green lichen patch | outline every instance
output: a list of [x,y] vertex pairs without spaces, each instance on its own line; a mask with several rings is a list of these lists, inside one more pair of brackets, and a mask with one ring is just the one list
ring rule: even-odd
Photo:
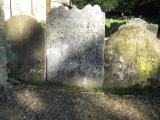
[[146,85],[147,83],[147,79],[158,79],[158,71],[160,63],[160,51],[159,53],[160,46],[159,48],[160,43],[154,34],[142,26],[125,26],[120,29],[114,34],[110,37],[110,39],[106,42],[105,57],[105,61],[108,66],[106,69],[105,76],[105,87],[125,87],[132,86],[137,84]]

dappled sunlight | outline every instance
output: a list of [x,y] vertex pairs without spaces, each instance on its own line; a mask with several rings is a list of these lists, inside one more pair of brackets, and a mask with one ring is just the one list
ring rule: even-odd
[[141,19],[137,18],[135,18],[128,21],[127,24],[121,26],[118,30],[118,31],[113,34],[106,42],[105,57],[105,61],[108,66],[107,68],[106,66],[105,79],[105,85],[103,85],[107,88],[124,88],[138,85],[142,87],[149,85],[150,83],[147,79],[160,79],[156,76],[159,76],[158,70],[160,62],[159,63],[160,58],[159,45],[160,43],[156,37],[156,33],[155,33],[151,30],[150,30],[153,26],[150,24]]
[[39,30],[39,26],[40,26],[36,20],[36,19],[33,18],[29,16],[23,15],[17,15],[6,21],[5,26],[5,30],[6,28],[5,32],[7,41],[12,42],[14,42],[18,44],[18,43],[21,44],[27,42],[34,37],[32,36],[37,34],[34,34]]
[[82,92],[71,89],[60,87],[49,87],[45,86],[41,87],[35,86],[30,86],[28,85],[21,89],[14,91],[14,95],[16,98],[14,102],[8,105],[4,105],[0,109],[0,118],[7,119],[15,118],[13,120],[21,120],[25,118],[30,119],[37,120],[55,120],[59,119],[74,120],[118,120],[155,120],[159,120],[159,115],[157,111],[159,111],[159,98],[153,98],[151,99],[146,96],[120,96],[109,94],[105,94],[101,92],[91,92],[84,91]]
[[[74,85],[87,87],[89,86],[94,87],[99,86],[103,87],[103,81],[104,71],[103,67],[104,49],[104,31],[105,17],[99,6],[94,6],[88,5],[80,10],[74,7],[70,10],[66,10],[64,7],[60,7],[52,11],[47,20],[47,25],[46,34],[47,38],[46,42],[47,48],[46,47],[47,55],[47,80],[51,82],[57,82],[64,83],[70,85]],[[62,12],[60,15],[58,12]],[[79,17],[81,18],[77,18],[77,14]]]
[[147,0],[147,2],[136,0],[126,1],[118,0],[38,0],[0,0],[0,67],[0,120],[160,120],[160,42],[157,36],[160,36],[160,31],[159,27],[160,23],[160,9],[158,0]]
[[8,69],[10,70],[9,77],[10,77],[23,80],[26,81],[32,80],[37,81],[44,81],[45,54],[45,50],[44,29],[41,22],[39,24],[37,20],[29,16],[23,15],[17,15],[6,21],[5,27],[5,31],[7,47],[7,51]]
[[109,95],[105,95],[105,94],[101,96],[97,95],[95,95],[95,97],[91,99],[91,103],[92,103],[98,107],[102,108],[106,111],[108,111],[111,115],[115,116],[120,119],[126,119],[145,120],[158,119],[159,117],[156,113],[156,112],[151,105],[149,101],[142,101],[146,99],[144,98],[140,99],[140,100],[133,96],[129,96],[125,98],[125,95],[124,97]]
[[38,95],[40,94],[32,90],[31,90],[26,89],[22,92],[19,91],[20,94],[15,94],[17,99],[18,104],[19,104],[24,107],[27,107],[31,110],[35,112],[38,111],[42,111],[46,109],[46,104],[43,100],[43,98],[42,98]]

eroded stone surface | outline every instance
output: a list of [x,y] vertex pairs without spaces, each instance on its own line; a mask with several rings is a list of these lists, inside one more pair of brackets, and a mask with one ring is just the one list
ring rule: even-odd
[[[7,74],[7,61],[6,52],[5,41],[4,37],[5,39],[4,34],[4,15],[2,10],[0,7],[0,85],[2,85],[6,86],[7,82],[8,75]],[[0,2],[1,4],[1,0]]]
[[48,81],[54,81],[62,83],[72,84],[82,86],[102,86],[104,77],[104,71],[103,67],[104,63],[103,57],[104,58],[104,43],[105,21],[105,15],[101,10],[99,6],[95,5],[94,7],[87,5],[84,9],[80,10],[74,8],[70,10],[66,10],[63,6],[58,8],[51,12],[50,16],[48,18],[47,25],[48,23],[47,30],[47,56],[48,54],[47,63],[47,77]]
[[125,24],[127,25],[122,25],[120,28],[120,29],[125,27],[129,27],[130,25],[130,27],[134,26],[137,27],[141,27],[145,29],[147,29],[153,33],[157,36],[158,30],[158,25],[156,24],[148,23],[142,19],[138,18],[134,18],[130,20]]
[[105,59],[107,65],[105,75],[105,84],[104,86],[108,88],[124,88],[133,86],[137,86],[146,87],[150,86],[152,87],[156,80],[157,81],[155,85],[157,86],[160,82],[159,66],[160,62],[160,43],[156,36],[154,32],[148,29],[149,24],[146,22],[140,19],[134,19],[121,26],[118,31],[111,36],[106,42]]
[[0,85],[6,85],[7,83],[7,77],[8,79],[7,75],[8,77],[7,72],[7,63],[6,52],[6,48],[4,47],[0,47]]
[[7,57],[8,61],[9,77],[26,81],[31,81],[35,82],[44,81],[44,70],[45,64],[44,60],[45,52],[45,47],[44,30],[41,24],[39,23],[33,18],[29,16],[23,15],[19,15],[21,16],[15,16],[10,19],[11,20],[6,21],[5,29],[7,46]]

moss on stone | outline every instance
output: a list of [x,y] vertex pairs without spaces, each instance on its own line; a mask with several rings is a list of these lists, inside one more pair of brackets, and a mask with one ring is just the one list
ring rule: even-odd
[[9,77],[19,79],[26,81],[32,80],[35,81],[42,80],[44,79],[43,74],[44,76],[45,58],[45,40],[44,29],[41,23],[39,23],[33,18],[29,16],[23,15],[17,15],[6,21],[5,28],[6,28],[5,31],[7,42],[7,49],[8,67],[9,71],[10,69]]
[[160,60],[160,43],[154,34],[142,26],[125,26],[120,29],[114,34],[110,37],[110,38],[106,43],[105,57],[105,61],[109,66],[110,67],[106,68],[105,76],[106,80],[105,81],[105,86],[108,87],[125,87],[132,86],[138,84],[147,84],[147,79],[158,79],[157,77]]

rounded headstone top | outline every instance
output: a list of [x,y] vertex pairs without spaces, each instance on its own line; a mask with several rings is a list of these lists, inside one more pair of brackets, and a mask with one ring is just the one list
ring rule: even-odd
[[139,18],[134,18],[130,20],[126,23],[126,24],[121,26],[119,29],[122,29],[124,27],[128,27],[133,26],[137,27],[135,26],[140,27],[147,28],[148,23],[145,21]]
[[7,21],[6,20],[5,30],[6,38],[8,41],[21,42],[29,39],[36,31],[37,30],[41,27],[40,24],[38,24],[37,20],[29,16],[23,15],[19,15],[12,17],[12,18]]
[[96,18],[102,18],[102,20],[105,16],[105,14],[101,9],[99,5],[95,5],[93,6],[89,4],[87,5],[82,9],[78,9],[76,6],[72,6],[72,9],[65,9],[65,7],[63,6],[61,6],[51,11],[52,12],[48,15],[50,16],[47,16],[47,22],[48,22],[54,19],[58,18],[58,16],[60,16],[67,17],[72,16],[71,18],[73,18],[73,16],[71,15],[75,15],[75,17],[80,16],[90,17],[90,18],[94,16]]
[[71,9],[67,9],[63,6],[61,6],[51,11],[51,13],[54,13],[55,11],[59,11],[59,10],[67,12],[77,11],[88,12],[89,11],[94,12],[92,11],[96,12],[101,13],[102,11],[99,5],[95,5],[93,6],[89,4],[87,5],[83,8],[82,9],[78,9],[74,4]]
[[102,11],[99,5],[94,5],[93,7],[94,11],[98,12],[99,13],[103,12]]
[[131,28],[132,27],[140,27],[141,29],[145,29],[150,31],[151,32],[156,36],[157,36],[158,30],[158,26],[159,25],[155,24],[148,23],[142,19],[138,18],[134,18],[130,20],[125,24],[119,27],[119,30],[123,29],[127,27]]

